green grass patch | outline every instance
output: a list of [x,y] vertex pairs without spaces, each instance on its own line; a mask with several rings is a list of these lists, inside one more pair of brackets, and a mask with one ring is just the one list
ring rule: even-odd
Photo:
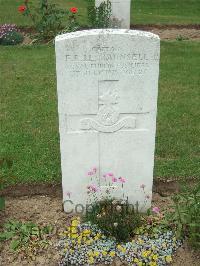
[[[32,46],[28,47],[0,47],[0,58],[2,71],[0,76],[1,98],[0,122],[1,126],[0,143],[0,159],[8,160],[10,167],[7,171],[8,177],[8,183],[31,182],[39,182],[43,181],[50,182],[60,180],[60,162],[57,105],[56,88],[55,61],[54,48],[46,46]],[[199,65],[200,47],[198,42],[181,41],[161,42],[161,53],[160,76],[158,109],[157,130],[156,147],[155,176],[171,177],[184,176],[200,176],[200,169],[199,165],[200,157],[199,141],[200,131],[200,125],[199,121],[200,113],[199,104],[200,100],[199,89],[200,85],[199,77],[200,67]]]
[[10,175],[13,177],[11,181],[15,182],[40,181],[47,181],[58,180],[60,175],[59,138],[58,133],[57,106],[55,76],[55,68],[54,51],[52,47],[43,46],[39,47],[11,47],[0,48],[0,58],[2,69],[0,78],[1,82],[1,110],[0,114],[1,122],[1,133],[0,137],[1,141],[1,157],[14,163],[11,168],[12,172]]
[[[138,0],[132,0],[131,19],[131,23],[134,24],[200,24],[200,0]],[[31,22],[28,18],[21,15],[17,10],[19,5],[23,4],[23,0],[0,0],[1,9],[0,10],[0,24],[7,23],[15,23],[20,26],[31,26]],[[86,5],[84,0],[76,0],[72,1],[66,0],[52,0],[52,2],[59,4],[62,8],[67,9],[73,6],[77,6],[79,8],[80,20],[83,25],[87,25]]]
[[199,144],[200,128],[199,118],[200,116],[200,107],[199,109],[200,95],[199,91],[200,83],[199,75],[200,69],[199,61],[200,59],[200,47],[199,42],[192,42],[186,41],[182,42],[175,41],[171,42],[162,42],[161,49],[160,79],[159,88],[158,112],[157,129],[156,155],[155,176],[200,176],[200,148]]
[[131,23],[134,24],[200,24],[200,1],[196,0],[133,0],[132,2]]

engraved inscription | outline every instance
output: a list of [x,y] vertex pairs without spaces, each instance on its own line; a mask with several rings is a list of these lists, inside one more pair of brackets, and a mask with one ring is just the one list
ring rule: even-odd
[[113,133],[122,129],[135,129],[136,127],[136,119],[133,117],[128,117],[122,119],[115,124],[111,126],[105,126],[99,123],[95,120],[90,118],[86,118],[81,120],[81,129],[84,130],[94,130],[105,133]]
[[66,65],[66,71],[70,73],[75,73],[81,75],[92,75],[115,74],[138,75],[141,75],[145,73],[149,67],[152,61],[156,61],[158,60],[156,55],[152,56],[148,54],[140,52],[121,53],[118,49],[113,47],[109,47],[105,45],[95,45],[91,50],[80,55],[80,54],[69,53],[65,55]]
[[83,119],[80,121],[82,130],[95,130],[101,132],[108,133],[112,133],[124,128],[125,129],[135,129],[136,127],[136,119],[133,117],[126,117],[120,120],[119,121],[120,114],[117,108],[119,101],[118,85],[118,81],[116,80],[105,80],[99,82],[99,110],[97,114],[96,120],[91,118],[87,118]]
[[116,87],[116,83],[119,81],[101,81],[103,82],[99,82],[99,110],[97,116],[98,121],[102,124],[106,126],[110,126],[117,122],[119,118],[119,113],[116,107],[117,103],[118,105],[118,99],[119,97],[118,92],[118,88]]

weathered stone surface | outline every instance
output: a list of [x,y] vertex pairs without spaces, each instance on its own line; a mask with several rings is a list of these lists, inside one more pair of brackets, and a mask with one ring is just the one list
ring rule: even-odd
[[[130,16],[131,10],[130,12],[131,4],[131,0],[110,0],[112,8],[111,25],[111,27],[116,28],[129,29],[130,27]],[[105,1],[106,0],[95,0],[95,5],[98,7],[101,3]]]
[[[88,170],[95,166],[98,168],[98,175],[102,176],[105,172],[112,172],[117,176],[124,176],[128,180],[123,188],[131,203],[139,202],[141,210],[150,207],[151,202],[154,158],[158,85],[160,42],[158,36],[148,32],[127,30],[91,30],[62,35],[56,38],[57,82],[60,140],[62,171],[63,197],[65,204],[65,211],[72,207],[71,203],[65,201],[71,199],[74,207],[77,203],[85,205],[87,196],[86,187],[89,181],[86,175]],[[115,191],[116,197],[122,197],[122,192],[120,188]],[[103,188],[102,179],[98,180]]]

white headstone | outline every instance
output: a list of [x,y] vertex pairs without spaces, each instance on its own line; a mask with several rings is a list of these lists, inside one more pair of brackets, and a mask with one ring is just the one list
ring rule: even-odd
[[[131,9],[130,11],[131,5],[131,0],[110,0],[112,9],[111,22],[111,26],[113,27],[125,29],[129,29],[130,27],[130,15]],[[95,5],[98,7],[101,3],[105,1],[106,0],[95,0]]]
[[[69,199],[68,190],[74,209],[76,204],[81,204],[85,205],[87,198],[86,186],[90,183],[86,176],[87,170],[97,166],[99,177],[108,172],[112,172],[117,176],[125,177],[127,181],[124,187],[125,193],[131,203],[139,202],[141,208],[149,208],[151,204],[154,158],[156,123],[159,64],[160,41],[158,36],[148,32],[127,30],[105,30],[90,30],[61,35],[56,37],[56,52],[58,103],[62,174],[63,196],[64,201]],[[72,209],[72,203],[67,202],[64,206],[65,211]],[[103,182],[101,178],[99,183],[103,186]]]

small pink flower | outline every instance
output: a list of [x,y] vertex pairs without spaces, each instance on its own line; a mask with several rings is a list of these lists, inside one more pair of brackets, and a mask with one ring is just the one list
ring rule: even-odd
[[119,177],[118,179],[121,183],[125,183],[126,181],[126,179],[122,177]]
[[99,188],[94,184],[89,185],[87,186],[88,192],[98,192],[99,190]]
[[92,176],[94,173],[91,171],[89,171],[88,174],[90,176]]
[[119,180],[117,178],[113,176],[112,178],[112,182],[115,183]]
[[153,221],[152,220],[149,216],[147,219],[147,223],[151,225]]
[[97,172],[97,168],[95,166],[93,169],[94,174],[95,173]]
[[160,208],[158,207],[153,207],[152,211],[157,214],[161,213],[160,212]]
[[109,178],[110,177],[113,177],[114,176],[113,173],[108,173]]
[[144,190],[145,186],[144,184],[141,184],[140,187],[141,188]]

